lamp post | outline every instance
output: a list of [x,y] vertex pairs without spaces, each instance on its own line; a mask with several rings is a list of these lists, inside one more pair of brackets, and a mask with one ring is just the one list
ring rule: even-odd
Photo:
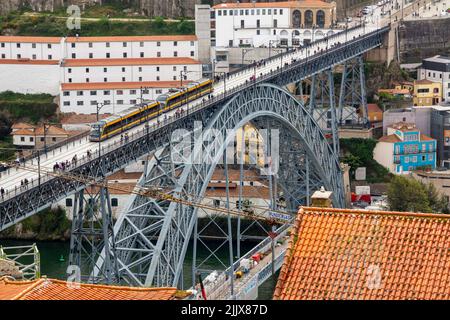
[[243,67],[244,63],[244,58],[247,53],[256,50],[253,48],[254,49],[249,49],[243,48],[242,51],[242,62],[241,64]]
[[[104,107],[104,104],[98,102],[96,108],[96,114],[97,124],[99,121],[99,114],[100,110]],[[99,158],[100,160],[101,152],[101,136],[100,127],[99,129]]]
[[44,122],[43,126],[44,140],[44,149],[46,156],[47,154],[47,145],[46,138],[49,127],[49,124]]

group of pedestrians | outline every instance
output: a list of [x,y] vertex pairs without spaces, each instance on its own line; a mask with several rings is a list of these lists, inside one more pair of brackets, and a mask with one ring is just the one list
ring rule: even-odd
[[122,142],[128,143],[129,139],[129,136],[127,132],[125,134],[121,134],[121,136],[120,141],[122,145],[124,143]]
[[4,188],[2,186],[0,189],[0,194],[2,201],[4,199],[6,192]]
[[21,188],[21,190],[28,189],[28,185],[29,183],[28,179],[24,178],[26,179],[21,180],[20,190]]
[[[53,170],[54,172],[61,171],[65,171],[70,169],[73,162],[73,158],[72,161],[72,162],[68,160],[60,162],[59,164],[58,162],[53,166]],[[75,160],[76,162],[76,159]]]

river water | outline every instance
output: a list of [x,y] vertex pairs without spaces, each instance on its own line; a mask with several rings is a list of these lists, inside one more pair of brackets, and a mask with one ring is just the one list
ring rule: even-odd
[[[69,242],[42,242],[15,240],[0,240],[0,245],[5,247],[12,246],[18,246],[36,244],[40,252],[41,268],[41,274],[51,278],[66,280],[67,278],[66,272],[69,253]],[[184,264],[184,283],[186,288],[191,287],[192,282],[191,271],[193,258],[192,257],[192,248],[189,247]],[[258,299],[263,300],[267,300],[272,299],[275,286],[275,283],[273,279],[269,279],[259,288]],[[217,253],[220,259],[228,266],[228,248],[225,244]],[[224,269],[222,265],[215,259],[209,259],[206,265],[208,269]],[[205,249],[198,248],[198,260],[203,261],[208,255],[208,251]],[[244,243],[242,246],[242,252],[246,252],[252,248],[256,243]]]

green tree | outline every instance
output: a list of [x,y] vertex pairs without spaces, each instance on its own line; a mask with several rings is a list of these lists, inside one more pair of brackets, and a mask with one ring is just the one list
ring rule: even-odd
[[430,203],[428,188],[422,183],[414,179],[401,176],[395,176],[391,181],[388,187],[388,200],[391,210],[405,212],[432,212],[433,209]]
[[438,213],[444,213],[448,214],[449,212],[447,200],[445,198],[442,194],[440,194],[433,184],[429,183],[428,185],[425,185],[425,187],[428,197],[432,211]]

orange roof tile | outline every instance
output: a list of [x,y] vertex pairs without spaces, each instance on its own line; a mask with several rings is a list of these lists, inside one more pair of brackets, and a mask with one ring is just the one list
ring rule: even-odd
[[368,110],[369,113],[382,112],[383,112],[377,104],[367,104]]
[[[11,133],[14,135],[39,136],[44,135],[44,127],[38,127],[40,128],[32,129],[20,129]],[[51,136],[68,136],[68,134],[64,129],[54,126],[48,126],[46,129],[46,135]]]
[[11,128],[14,129],[33,129],[36,128],[32,125],[28,123],[20,122],[18,123],[14,123]]
[[450,299],[450,253],[450,216],[447,215],[320,208],[301,208],[294,225],[285,258],[274,294],[274,299],[285,300],[399,300],[413,300],[420,299],[427,300]]
[[295,1],[273,2],[259,2],[253,3],[249,2],[245,3],[223,3],[215,5],[212,9],[226,9],[237,8],[237,9],[241,8],[245,9],[246,8],[303,8],[307,7],[312,8],[318,7],[323,8],[332,8],[335,6],[332,4],[324,1],[318,0],[305,0],[301,1]]
[[420,140],[423,141],[431,141],[436,140],[424,134],[421,134],[420,136]]
[[135,42],[158,41],[196,41],[197,37],[194,35],[167,35],[163,36],[116,36],[94,37],[68,37],[66,40],[67,43],[86,42]]
[[[62,119],[61,120],[61,124],[89,124],[96,123],[97,121],[97,115],[95,114],[79,114],[71,113],[69,114],[64,114]],[[101,120],[111,116],[111,114],[99,114],[99,119]]]
[[[62,89],[67,91],[80,90],[87,90],[122,89],[138,89],[142,87],[155,88],[173,88],[180,87],[180,81],[150,81],[146,82],[113,82],[101,83],[103,82],[95,83],[94,82],[88,83],[64,83],[61,85]],[[193,81],[191,80],[183,80],[183,84],[187,84]]]
[[379,139],[378,141],[381,142],[386,142],[391,143],[400,142],[401,140],[397,135],[393,134],[385,136],[384,136]]
[[42,37],[22,36],[0,36],[0,42],[7,43],[42,43],[46,44],[53,43],[60,43],[61,39],[60,37]]
[[12,281],[5,278],[0,278],[0,300],[173,300],[176,292],[177,288],[141,288],[83,284],[70,284],[64,281],[43,278],[38,280],[22,282],[23,281]]
[[26,58],[21,58],[23,59],[0,59],[0,64],[10,64],[29,65],[58,65],[60,61],[56,60],[34,60]]
[[434,82],[427,79],[421,79],[423,80],[418,80],[414,81],[414,84],[431,84],[436,83],[438,82]]
[[66,59],[64,63],[64,67],[74,67],[97,66],[125,66],[148,65],[188,65],[201,64],[198,60],[186,57],[170,57],[166,58],[129,58],[107,59]]

